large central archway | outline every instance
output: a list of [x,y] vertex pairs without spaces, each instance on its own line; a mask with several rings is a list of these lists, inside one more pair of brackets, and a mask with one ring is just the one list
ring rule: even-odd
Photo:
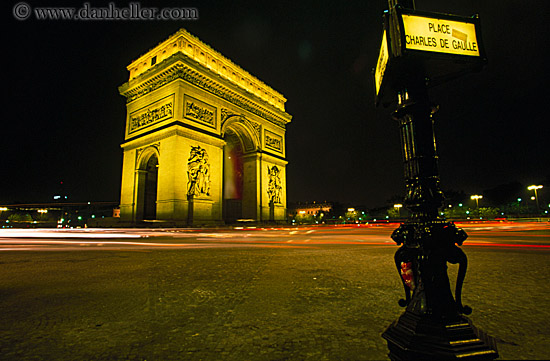
[[244,119],[237,117],[227,120],[222,127],[225,143],[224,149],[223,180],[223,215],[225,223],[232,223],[240,219],[257,219],[257,190],[255,189],[257,180],[256,170],[255,163],[250,161],[257,151],[257,140]]
[[223,192],[223,199],[224,221],[231,223],[242,218],[243,179],[243,151],[241,141],[233,130],[228,130],[225,135],[226,144],[224,148],[224,166],[223,171],[224,175]]

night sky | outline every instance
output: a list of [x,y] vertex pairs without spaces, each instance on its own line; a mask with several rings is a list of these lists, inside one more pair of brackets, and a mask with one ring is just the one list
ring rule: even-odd
[[[381,21],[386,0],[366,1],[255,1],[251,2],[177,1],[177,7],[193,7],[199,10],[199,19],[194,21],[60,21],[16,20],[12,14],[13,0],[4,12],[4,20],[8,25],[3,33],[3,60],[4,94],[1,144],[3,170],[0,179],[0,203],[51,201],[54,194],[64,192],[73,201],[119,201],[122,151],[126,111],[124,100],[117,88],[128,80],[127,65],[182,27],[285,96],[287,112],[293,116],[286,132],[288,201],[336,201],[370,207],[383,206],[390,197],[404,193],[401,153],[397,123],[389,118],[391,108],[374,108],[372,70],[376,63],[382,30]],[[432,89],[430,98],[441,106],[435,118],[442,189],[462,190],[470,194],[515,181],[528,185],[548,182],[550,170],[548,92],[543,86],[549,81],[547,63],[549,2],[544,0],[503,1],[491,0],[438,1],[434,0],[416,0],[416,9],[468,16],[476,13],[480,16],[488,64],[484,70]],[[81,6],[85,2],[37,1],[27,0],[31,6]],[[142,1],[141,7],[173,7],[175,3]],[[107,6],[105,1],[90,1],[92,7]],[[126,7],[130,2],[114,1],[118,7]]]

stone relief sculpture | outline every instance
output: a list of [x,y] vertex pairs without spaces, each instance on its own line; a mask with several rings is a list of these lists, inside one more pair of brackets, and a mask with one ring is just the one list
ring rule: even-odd
[[270,203],[281,203],[281,199],[282,183],[280,177],[279,178],[280,171],[277,166],[269,167],[268,165],[268,173],[269,179],[267,192]]
[[208,156],[205,149],[199,146],[191,147],[190,156],[188,160],[188,188],[187,195],[192,197],[209,196],[210,194],[210,165],[208,161]]
[[215,125],[215,111],[201,106],[195,102],[188,100],[186,102],[186,110],[185,115],[190,117],[198,121],[211,125]]

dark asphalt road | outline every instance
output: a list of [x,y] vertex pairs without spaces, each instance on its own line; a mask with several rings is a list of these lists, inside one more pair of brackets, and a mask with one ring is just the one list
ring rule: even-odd
[[[402,291],[397,273],[393,267],[393,254],[397,248],[388,236],[396,226],[358,227],[324,227],[273,229],[177,230],[104,230],[40,231],[0,230],[0,358],[8,360],[180,360],[366,360],[387,359],[387,349],[380,333],[404,311],[397,304]],[[474,309],[470,317],[474,324],[496,338],[501,359],[550,359],[550,307],[548,277],[550,273],[550,229],[547,224],[485,224],[463,225],[470,236],[463,247],[469,258],[469,268],[464,287],[463,301]],[[456,277],[456,266],[449,266],[450,278]]]

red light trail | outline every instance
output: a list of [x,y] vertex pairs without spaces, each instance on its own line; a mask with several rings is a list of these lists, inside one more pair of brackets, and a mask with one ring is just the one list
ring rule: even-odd
[[[317,248],[327,246],[361,246],[394,248],[398,246],[390,239],[391,232],[396,228],[396,224],[369,224],[363,225],[294,227],[271,228],[263,227],[244,227],[220,229],[29,229],[0,229],[0,251],[107,250],[152,249],[240,248],[247,247],[294,248]],[[470,234],[463,247],[519,248],[543,250],[550,250],[550,227],[547,223],[537,222],[514,223],[489,222],[485,223],[468,223],[458,224]]]

